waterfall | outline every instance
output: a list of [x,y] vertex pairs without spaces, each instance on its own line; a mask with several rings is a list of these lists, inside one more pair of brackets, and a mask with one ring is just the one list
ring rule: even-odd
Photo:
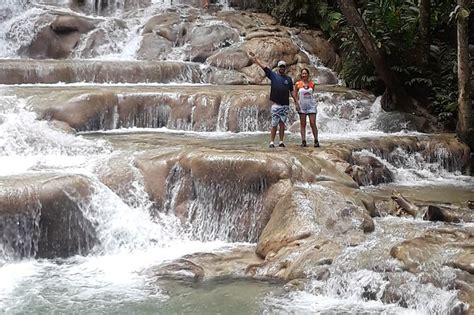
[[0,4],[0,23],[1,23],[10,18],[16,14],[22,11],[26,8],[29,1],[30,0],[3,0]]
[[216,131],[228,131],[228,120],[230,104],[230,99],[226,97],[222,100],[220,105],[219,108],[217,120],[217,124]]
[[[254,187],[244,188],[237,184],[227,183],[216,183],[206,184],[199,181],[194,181],[194,188],[195,197],[189,208],[189,215],[192,233],[199,239],[203,241],[220,240],[231,241],[256,242],[260,233],[263,228],[260,218],[263,214],[263,200],[261,196],[265,186],[264,182]],[[215,193],[219,190],[219,194]]]
[[108,254],[124,252],[131,252],[135,250],[143,250],[157,245],[161,246],[165,246],[175,239],[185,237],[184,235],[180,235],[181,231],[177,220],[170,216],[163,215],[157,218],[155,223],[150,216],[151,204],[139,178],[131,184],[133,190],[129,199],[130,206],[108,188],[99,182],[95,182],[95,192],[90,203],[82,205],[82,210],[85,216],[96,226],[96,230],[99,241],[94,251],[97,254]]
[[[38,30],[48,25],[51,21],[42,9],[37,8],[33,8],[25,10],[21,7],[11,5],[8,7],[17,10],[10,18],[6,17],[3,21],[0,19],[0,58],[14,58],[18,56],[22,47],[30,44],[37,32],[31,30]],[[0,8],[0,15],[1,13],[1,6]]]
[[[217,240],[255,242],[262,229],[263,203],[262,192],[267,188],[264,180],[249,187],[243,187],[237,183],[227,182],[209,182],[194,178],[179,166],[174,166],[171,170],[166,182],[167,192],[163,212],[168,213],[187,211],[186,218],[188,229],[193,236],[202,241],[210,241]],[[189,189],[193,190],[190,202],[184,210],[182,205],[178,204],[178,200],[182,201],[182,197]]]
[[[473,178],[462,174],[468,152],[452,135],[422,134],[422,119],[408,113],[384,112],[378,97],[337,85],[337,75],[312,54],[312,33],[276,25],[270,16],[253,12],[226,11],[236,2],[225,0],[209,1],[209,8],[200,0],[0,0],[0,313],[234,313],[263,314],[286,313],[370,313],[441,314],[467,311],[461,284],[470,269],[468,258],[472,223],[465,223],[471,216]],[[260,68],[245,55],[251,49],[271,60],[285,58],[293,71],[309,66],[316,82],[317,118],[321,147],[300,147],[299,118],[292,103],[284,148],[267,148],[271,117],[268,98],[270,89]],[[461,217],[457,223],[424,221],[422,217],[394,216],[392,192],[397,192],[420,208],[441,206]],[[415,245],[403,247],[415,267],[393,252],[412,240]],[[273,44],[286,43],[271,51],[262,46],[267,39]],[[424,234],[440,236],[440,245]],[[351,172],[353,167],[361,172],[358,181]]]
[[[319,58],[307,51],[303,42],[297,35],[292,32],[290,35],[292,41],[304,55],[306,55],[309,61],[309,64],[316,69],[317,75],[312,78],[316,84],[326,84],[327,79],[324,77],[330,77],[337,78],[337,74],[331,69],[326,67]],[[339,79],[339,83],[341,83]]]
[[342,134],[350,132],[365,131],[372,130],[377,131],[377,128],[374,128],[374,123],[381,111],[380,98],[377,98],[374,102],[368,99],[346,99],[344,95],[340,95],[326,92],[327,93],[317,93],[316,97],[318,112],[318,118],[317,116],[319,131],[332,134]]
[[[19,213],[5,217],[0,217],[0,267],[4,261],[35,257],[38,250],[38,244],[40,236],[40,228],[39,224],[40,218],[40,210],[41,206],[34,191],[28,191],[23,194],[25,203],[27,203],[26,209],[20,209],[25,213]],[[0,196],[3,198],[8,198],[9,191],[0,187]],[[28,202],[25,201],[29,198]]]

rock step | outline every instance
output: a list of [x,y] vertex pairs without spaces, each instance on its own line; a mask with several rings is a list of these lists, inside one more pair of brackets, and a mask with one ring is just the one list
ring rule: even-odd
[[61,82],[66,83],[83,82],[106,83],[166,83],[175,82],[223,84],[245,84],[249,82],[246,76],[236,71],[221,69],[196,63],[173,61],[110,61],[88,60],[66,60],[2,59],[0,63],[0,84],[27,84],[44,83],[48,84]]
[[[197,136],[157,133],[105,135],[113,144],[123,150],[133,150],[133,163],[130,163],[130,154],[115,156],[96,169],[97,179],[127,201],[138,169],[143,177],[145,188],[158,212],[174,213],[184,221],[197,222],[194,232],[200,239],[210,240],[209,233],[230,241],[256,241],[263,230],[273,209],[284,196],[288,196],[288,202],[293,203],[291,189],[301,190],[298,183],[310,183],[324,185],[347,196],[373,216],[375,210],[373,202],[364,192],[357,189],[358,178],[373,178],[372,183],[379,182],[376,176],[383,176],[384,165],[372,157],[360,158],[356,152],[366,149],[395,161],[403,156],[395,156],[400,148],[417,153],[428,161],[435,161],[441,147],[451,154],[453,160],[465,160],[466,147],[454,139],[454,135],[380,137],[333,143],[324,142],[322,148],[302,148],[294,143],[283,149],[271,149],[261,145],[262,134],[240,139],[203,139]],[[89,204],[97,191],[93,180],[80,175],[29,173],[24,175],[0,179],[0,238],[17,257],[65,257],[86,252],[99,242],[93,224],[82,214],[83,206]],[[364,231],[372,225],[367,217],[369,225],[362,227]],[[355,167],[358,173],[350,172]],[[28,243],[20,242],[28,238]],[[323,200],[319,196],[314,200]],[[177,201],[170,204],[170,199]]]
[[[204,85],[124,86],[89,86],[11,87],[4,93],[28,98],[28,103],[38,114],[40,118],[63,121],[79,131],[105,130],[136,127],[147,128],[156,128],[165,127],[173,129],[201,131],[230,131],[234,132],[268,130],[270,121],[269,103],[268,99],[269,87],[249,85],[245,86]],[[338,86],[318,86],[318,91],[331,92],[335,102],[341,105],[356,99],[370,105],[373,100],[370,96]],[[291,118],[296,120],[296,114],[292,112]],[[354,106],[346,110],[357,110]]]

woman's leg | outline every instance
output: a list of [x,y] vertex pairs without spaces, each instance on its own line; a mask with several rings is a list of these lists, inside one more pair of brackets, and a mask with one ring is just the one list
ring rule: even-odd
[[306,114],[299,113],[300,123],[300,132],[302,143],[303,145],[306,141]]
[[316,114],[309,114],[310,127],[311,127],[315,143],[318,142],[318,130],[316,124]]

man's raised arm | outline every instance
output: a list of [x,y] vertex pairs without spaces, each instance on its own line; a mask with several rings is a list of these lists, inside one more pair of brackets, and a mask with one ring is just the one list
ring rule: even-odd
[[249,58],[252,62],[257,64],[258,65],[263,69],[267,67],[269,67],[261,61],[253,52],[250,51],[247,53]]

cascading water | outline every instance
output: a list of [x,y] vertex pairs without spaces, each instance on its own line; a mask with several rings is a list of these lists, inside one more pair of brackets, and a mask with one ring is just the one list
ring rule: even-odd
[[[286,294],[270,284],[216,283],[216,288],[187,286],[155,281],[154,268],[163,263],[188,260],[190,254],[202,251],[216,255],[241,245],[238,241],[256,243],[267,222],[262,211],[279,200],[266,199],[269,189],[283,190],[294,181],[306,180],[299,172],[311,167],[301,162],[316,151],[298,151],[292,147],[300,140],[298,132],[288,133],[289,149],[298,159],[283,151],[265,151],[270,117],[262,102],[268,90],[244,86],[143,84],[108,84],[78,83],[69,85],[61,84],[46,85],[0,86],[0,196],[13,207],[8,209],[0,202],[0,214],[16,210],[18,214],[0,217],[0,313],[193,313],[234,313],[237,308],[245,313],[368,313],[443,314],[463,309],[452,284],[454,272],[450,266],[435,266],[436,272],[428,268],[418,275],[403,270],[400,263],[387,254],[391,247],[443,224],[389,216],[375,219],[375,231],[362,242],[349,245],[326,269],[311,273],[303,289]],[[146,82],[136,72],[163,72],[162,82],[212,82],[206,78],[217,75],[220,81],[231,72],[214,73],[211,64],[190,63],[192,54],[209,53],[206,49],[220,47],[221,42],[195,53],[189,42],[193,29],[203,26],[219,26],[218,32],[233,31],[232,23],[218,21],[211,10],[229,10],[229,1],[212,2],[210,11],[203,10],[199,1],[119,0],[60,1],[46,0],[20,1],[4,0],[0,5],[0,59],[23,58],[24,47],[31,43],[40,29],[50,24],[55,14],[84,18],[94,24],[94,29],[81,35],[68,60],[76,68],[61,68],[61,72],[75,77],[70,82],[94,80],[119,59],[120,70],[146,56],[141,47],[145,25],[152,17],[169,18],[176,12],[179,33],[174,33],[163,26],[152,26],[149,34],[166,36],[173,45],[153,60],[175,60],[168,71],[162,67],[133,69],[122,82]],[[437,148],[401,146],[384,151],[356,148],[350,154],[355,158],[374,158],[394,175],[383,185],[364,187],[363,191],[426,188],[436,195],[442,190],[457,191],[463,199],[472,198],[473,178],[461,174],[463,163],[460,152],[451,152],[446,144],[437,144]],[[381,128],[380,119],[387,115],[381,108],[379,99],[352,91],[335,89],[318,92],[318,124],[322,146],[357,142],[360,138],[423,137],[400,117],[393,120],[395,134]],[[68,258],[35,259],[47,246],[42,238],[46,218],[58,209],[69,225],[64,228]],[[274,171],[249,183],[222,174],[235,166],[245,151],[264,153],[268,160],[250,157],[247,162],[258,162]],[[62,122],[41,120],[57,116],[74,124],[90,109],[97,112],[85,124],[76,126],[77,133]],[[188,155],[202,148],[212,148],[215,155],[230,149],[227,156],[193,160]],[[293,34],[291,40],[308,58],[311,66],[328,72],[313,55],[306,51],[298,38]],[[41,76],[52,76],[54,64],[44,61],[37,64]],[[225,40],[228,52],[246,41],[243,32],[235,40]],[[221,70],[232,71],[246,56],[238,55]],[[330,201],[336,199],[326,187],[310,184],[308,190],[323,191]],[[208,161],[227,162],[227,168],[205,168]],[[87,239],[75,235],[75,228],[94,231]],[[262,169],[235,168],[232,176],[240,172],[257,173]],[[58,205],[50,201],[49,196],[62,196]],[[331,176],[322,174],[309,180],[325,180]],[[268,180],[283,179],[276,189]],[[419,280],[431,277],[439,286]],[[57,109],[69,104],[71,113]],[[159,50],[161,41],[156,41],[153,51]],[[300,201],[299,206],[308,208],[307,201]],[[250,73],[252,67],[244,62],[243,66]],[[185,277],[189,270],[177,270]],[[106,108],[109,98],[116,102]],[[292,164],[288,172],[283,165]]]
[[[149,286],[136,272],[151,264],[179,257],[187,253],[202,250],[207,251],[223,245],[218,242],[201,243],[190,240],[172,215],[162,214],[152,220],[150,216],[152,205],[144,189],[140,175],[134,170],[136,179],[132,182],[128,197],[123,200],[98,180],[94,172],[100,162],[99,155],[105,161],[113,156],[108,144],[101,140],[91,141],[58,130],[44,121],[37,121],[34,113],[28,111],[24,100],[13,97],[1,97],[0,125],[2,170],[0,178],[0,195],[7,193],[13,174],[30,174],[38,177],[47,176],[50,171],[85,175],[93,184],[93,193],[90,201],[76,200],[85,218],[95,226],[98,240],[89,257],[75,257],[65,260],[60,268],[52,261],[18,260],[22,257],[32,257],[35,253],[39,236],[39,222],[42,209],[39,202],[33,202],[31,211],[24,209],[25,215],[0,219],[0,289],[0,309],[6,312],[51,311],[47,301],[52,298],[63,305],[63,311],[80,312],[89,307],[99,309],[104,306],[101,302],[93,306],[80,303],[97,295],[128,302],[131,306],[139,301],[146,303],[160,303],[168,297],[156,286]],[[65,289],[68,300],[58,301],[58,297],[64,294]],[[33,199],[39,197],[33,189],[30,194]],[[33,297],[29,293],[42,291],[40,295]],[[121,307],[112,303],[110,309]],[[21,288],[30,287],[26,292]],[[89,288],[84,292],[84,284]]]

